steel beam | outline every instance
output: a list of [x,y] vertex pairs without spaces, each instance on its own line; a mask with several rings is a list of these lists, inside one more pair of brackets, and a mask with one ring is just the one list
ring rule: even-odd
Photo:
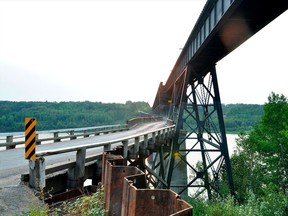
[[[171,95],[181,99],[174,102],[170,108],[173,112],[169,111],[174,114],[169,116],[176,122],[176,128],[172,150],[170,153],[170,163],[167,173],[167,183],[168,187],[180,187],[183,189],[178,193],[181,194],[189,188],[194,188],[190,190],[190,194],[200,195],[211,200],[215,194],[220,194],[219,185],[222,176],[220,172],[225,168],[227,174],[230,192],[234,196],[234,191],[232,175],[224,123],[219,90],[215,66],[211,67],[208,73],[204,75],[195,73],[192,68],[188,66],[185,70],[185,76],[183,76],[181,82],[178,80],[178,87],[174,85],[174,91]],[[189,169],[189,182],[185,185],[172,185],[172,179],[173,173],[179,165],[180,161],[184,162]],[[179,136],[182,131],[186,131],[186,136]],[[181,148],[186,142],[187,148]],[[179,86],[180,82],[182,86],[181,89]]]

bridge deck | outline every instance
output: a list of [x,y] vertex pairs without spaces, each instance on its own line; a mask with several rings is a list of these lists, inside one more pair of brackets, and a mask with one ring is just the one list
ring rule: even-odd
[[[157,129],[165,126],[166,122],[162,121],[159,122],[147,123],[139,125],[127,131],[118,132],[114,133],[74,140],[64,141],[60,142],[41,145],[36,147],[36,152],[41,151],[53,150],[70,147],[88,144],[92,143],[101,142],[122,138],[133,135],[142,133],[146,131],[151,130]],[[14,184],[18,184],[20,181],[21,174],[28,172],[28,160],[24,160],[24,148],[13,149],[4,151],[0,151],[0,187],[9,185]],[[73,153],[68,153],[46,157],[46,162],[45,160],[47,166],[59,163],[75,161],[75,153],[71,152]],[[89,156],[97,154],[101,154],[103,151],[103,146],[87,150],[87,156]]]
[[153,106],[154,110],[160,105],[169,105],[168,100],[171,100],[174,83],[175,83],[187,65],[191,66],[193,73],[190,77],[190,83],[192,83],[201,76],[207,74],[211,67],[255,34],[274,19],[287,10],[288,6],[288,1],[284,0],[267,1],[259,0],[233,0],[229,1],[217,0],[209,0],[206,4],[183,48],[165,84],[161,83],[157,92]]

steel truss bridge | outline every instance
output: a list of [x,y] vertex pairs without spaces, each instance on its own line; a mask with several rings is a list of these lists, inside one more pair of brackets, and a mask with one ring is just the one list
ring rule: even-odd
[[[136,130],[127,131],[120,128],[121,132],[114,132],[119,129],[112,128],[113,135],[107,134],[95,139],[89,137],[93,132],[84,132],[82,141],[77,141],[74,132],[68,137],[72,141],[66,141],[67,146],[63,147],[64,141],[60,147],[53,145],[52,149],[41,145],[41,151],[36,151],[36,162],[29,162],[29,171],[28,178],[31,186],[44,188],[49,183],[45,176],[63,169],[68,169],[68,178],[66,188],[78,186],[83,184],[83,179],[92,177],[95,182],[101,178],[95,172],[94,160],[99,162],[103,149],[107,152],[113,152],[122,156],[121,160],[124,160],[137,167],[146,175],[146,184],[158,189],[171,189],[184,196],[191,187],[194,196],[202,195],[210,199],[221,194],[219,183],[223,182],[224,176],[231,194],[234,194],[233,182],[222,110],[216,70],[216,63],[231,52],[281,14],[288,9],[288,0],[208,0],[203,9],[174,67],[165,84],[160,83],[152,109],[152,115],[147,119],[166,119],[157,123],[147,123]],[[11,163],[2,158],[12,158],[20,152],[12,148],[17,144],[9,138],[7,146],[8,151],[0,151],[0,162],[12,167]],[[68,154],[69,162],[55,167],[55,162],[45,158],[54,157],[57,161],[61,160],[55,155],[67,154],[76,150],[76,161],[72,162]],[[88,149],[99,148],[103,148],[95,155],[89,153]],[[127,188],[136,178],[129,177],[126,184]],[[121,150],[115,152],[112,148],[116,145],[122,145]],[[52,139],[56,142],[61,141],[57,133]],[[21,165],[20,172],[27,171],[23,166],[23,161],[20,161]],[[100,165],[96,162],[96,169],[105,169]],[[53,166],[47,169],[46,165]],[[148,159],[150,166],[146,165]],[[155,199],[153,194],[150,199]],[[4,169],[3,173],[9,171]],[[24,175],[23,180],[28,177]],[[187,172],[189,177],[187,182]],[[142,188],[142,184],[137,185]]]
[[[267,1],[259,0],[209,0],[204,7],[172,71],[165,84],[160,83],[156,97],[153,106],[154,113],[159,115],[166,116],[175,122],[176,126],[174,139],[172,145],[171,151],[166,153],[163,157],[167,163],[161,161],[161,164],[166,164],[165,173],[159,174],[167,182],[162,186],[175,187],[179,188],[178,193],[181,194],[190,187],[194,187],[198,188],[196,195],[205,191],[210,200],[215,193],[219,195],[219,180],[224,171],[229,187],[230,193],[234,194],[231,166],[228,152],[227,143],[216,70],[216,63],[231,52],[282,13],[287,10],[288,2],[284,0]],[[191,174],[191,178],[188,182],[181,185],[177,184],[173,184],[173,180],[179,173],[175,172],[175,168],[181,166],[181,163],[188,166]],[[200,161],[197,167],[186,159],[195,157],[199,153]],[[193,145],[187,146],[187,140]]]

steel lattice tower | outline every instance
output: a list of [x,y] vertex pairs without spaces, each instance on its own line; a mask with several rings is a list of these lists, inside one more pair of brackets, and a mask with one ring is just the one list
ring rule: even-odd
[[[207,192],[204,196],[210,199],[216,194],[220,194],[219,187],[221,172],[226,171],[227,181],[229,185],[230,193],[234,194],[231,166],[228,151],[226,135],[217,78],[215,66],[212,66],[207,73],[199,75],[193,72],[193,68],[188,66],[184,70],[175,82],[173,88],[172,96],[169,109],[162,107],[162,114],[166,113],[169,119],[173,120],[176,126],[175,136],[171,143],[169,151],[163,152],[163,149],[159,154],[158,166],[162,167],[158,180],[161,179],[162,187],[177,187],[182,189],[177,193],[181,194],[189,188],[193,188],[194,197]],[[186,185],[173,185],[173,178],[179,178],[179,176],[172,176],[178,165],[183,162],[187,165],[189,178]]]

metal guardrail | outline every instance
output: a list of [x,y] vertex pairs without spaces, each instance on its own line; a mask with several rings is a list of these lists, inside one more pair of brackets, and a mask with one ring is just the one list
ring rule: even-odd
[[[159,129],[153,130],[150,131],[124,137],[112,140],[99,142],[94,143],[90,144],[82,145],[71,147],[64,148],[51,150],[41,151],[37,152],[36,155],[37,158],[47,156],[75,151],[81,150],[82,149],[86,149],[98,147],[107,146],[106,150],[110,150],[111,149],[111,145],[117,143],[123,143],[124,147],[124,153],[125,151],[125,147],[128,147],[129,140],[136,139],[140,137],[144,137],[144,142],[148,142],[148,135],[150,134],[152,135],[151,139],[155,141],[156,132],[158,135],[162,135],[167,132],[171,132],[175,127],[175,125],[171,125],[169,126],[163,127]],[[124,155],[125,157],[125,152]]]
[[144,150],[148,148],[153,148],[156,142],[167,139],[172,137],[174,133],[175,125],[171,125],[165,127],[128,136],[112,140],[99,142],[71,147],[56,149],[49,150],[36,152],[36,161],[29,160],[29,183],[31,187],[41,190],[45,187],[46,172],[45,161],[44,157],[52,155],[67,153],[76,151],[76,160],[74,168],[69,168],[68,171],[71,181],[74,185],[71,187],[77,187],[78,184],[81,183],[84,177],[85,169],[86,153],[86,149],[104,147],[105,151],[111,150],[113,144],[123,144],[123,157],[126,158],[128,153],[128,149],[131,148],[132,155],[136,153],[137,154],[140,150]]
[[157,117],[151,116],[149,117],[142,117],[129,119],[127,122],[127,127],[130,128],[138,124],[150,122],[163,121],[163,117]]
[[[90,136],[91,135],[98,135],[102,133],[104,134],[107,133],[128,130],[127,124],[123,125],[119,124],[115,125],[99,126],[82,128],[64,129],[55,130],[43,131],[38,131],[36,137],[36,141],[37,145],[41,144],[41,142],[53,141],[54,142],[59,142],[63,139],[68,139],[72,140],[81,137],[85,138]],[[14,149],[17,145],[21,145],[25,143],[24,136],[25,135],[21,136],[14,137],[12,133],[6,136],[6,142],[4,143],[0,143],[0,147],[6,147],[6,149]],[[53,134],[53,137],[39,138],[40,133],[41,134]],[[65,133],[69,134],[67,135],[59,136],[59,134],[63,134]],[[22,139],[19,141],[12,141],[15,139]]]

